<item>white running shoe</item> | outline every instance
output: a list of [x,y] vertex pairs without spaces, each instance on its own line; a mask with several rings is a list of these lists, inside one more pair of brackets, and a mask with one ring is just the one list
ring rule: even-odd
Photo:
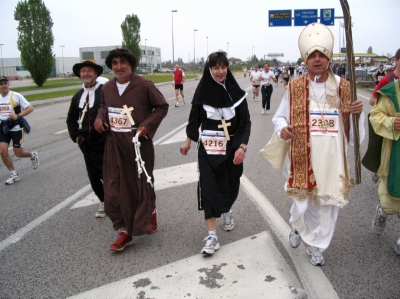
[[202,241],[206,241],[206,243],[203,247],[201,253],[207,256],[211,255],[220,248],[220,246],[216,237],[214,236],[208,236]]
[[399,256],[400,254],[400,237],[397,241],[395,247],[394,245],[394,250]]
[[20,180],[20,176],[19,178],[18,174],[10,174],[10,176],[5,182],[6,185],[10,185]]
[[301,237],[297,230],[295,229],[293,229],[289,234],[289,242],[292,248],[296,248],[300,246],[301,242]]
[[381,235],[385,232],[387,216],[382,209],[380,205],[377,205],[376,210],[375,216],[372,223],[372,227],[375,233],[380,236]]
[[262,115],[266,114],[265,113],[265,109],[262,109],[261,112]]
[[311,264],[315,266],[320,266],[324,265],[325,261],[323,256],[319,248],[312,246],[308,246],[307,249],[307,254],[311,256],[310,259]]
[[37,169],[39,165],[39,161],[38,154],[37,152],[32,152],[33,157],[31,159],[32,165],[34,170],[36,170]]
[[229,231],[233,230],[234,226],[234,221],[232,215],[232,211],[223,214],[223,222],[224,220],[223,228],[225,231]]
[[179,103],[178,101],[175,105],[175,107],[179,107]]
[[99,210],[97,211],[95,215],[97,219],[98,218],[103,218],[107,215],[106,214],[104,210],[104,202],[101,202],[99,206]]
[[269,116],[270,112],[269,110],[268,110],[266,110],[266,114],[268,114]]
[[258,97],[256,95],[255,100],[257,103],[258,101]]

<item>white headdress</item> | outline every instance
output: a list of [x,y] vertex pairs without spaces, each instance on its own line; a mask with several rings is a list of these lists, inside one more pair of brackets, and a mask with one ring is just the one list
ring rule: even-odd
[[332,33],[328,27],[320,23],[311,23],[303,29],[299,37],[298,44],[301,55],[304,62],[307,62],[309,55],[313,53],[314,51],[318,51],[327,56],[329,60],[332,58],[333,52],[334,41],[334,37]]

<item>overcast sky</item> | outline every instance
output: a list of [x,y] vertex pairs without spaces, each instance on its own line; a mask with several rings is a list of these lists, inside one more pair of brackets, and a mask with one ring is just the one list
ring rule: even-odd
[[[57,56],[62,57],[61,45],[65,45],[63,52],[64,57],[79,57],[79,47],[119,45],[122,43],[121,24],[127,14],[136,14],[141,22],[141,44],[151,46],[160,47],[162,60],[172,60],[172,10],[178,10],[173,16],[175,59],[181,58],[186,62],[193,59],[194,49],[197,58],[207,57],[207,39],[208,41],[208,53],[221,49],[228,52],[228,56],[247,60],[253,52],[259,59],[270,53],[284,53],[283,61],[296,61],[300,57],[297,43],[299,34],[304,27],[268,27],[268,10],[318,9],[327,8],[335,8],[335,16],[343,16],[339,0],[267,0],[255,1],[233,0],[117,0],[111,1],[107,0],[45,0],[45,5],[50,11],[53,22],[54,47],[52,52]],[[378,56],[389,52],[393,55],[400,46],[400,42],[398,38],[400,0],[349,0],[353,24],[354,52],[365,52],[370,45]],[[0,0],[1,13],[0,22],[0,40],[3,58],[14,58],[20,56],[17,46],[17,23],[14,19],[14,9],[19,0]],[[335,37],[334,53],[339,51],[340,19],[335,19],[335,26],[329,26]],[[343,30],[340,34],[340,44],[343,44]]]

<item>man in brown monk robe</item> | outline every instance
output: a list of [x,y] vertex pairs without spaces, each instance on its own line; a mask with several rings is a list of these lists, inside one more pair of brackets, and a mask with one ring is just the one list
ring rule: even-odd
[[[139,236],[145,234],[151,234],[157,232],[157,214],[155,202],[156,198],[153,186],[154,150],[152,140],[160,123],[167,113],[169,106],[164,97],[153,83],[133,73],[138,63],[135,55],[127,49],[118,49],[111,50],[105,61],[106,65],[113,71],[115,78],[104,85],[102,92],[102,103],[95,124],[95,130],[106,134],[106,139],[103,168],[103,172],[105,199],[105,212],[112,222],[114,229],[120,231],[117,240],[109,248],[113,251],[120,252],[133,243],[132,236]],[[133,139],[137,133],[139,137],[141,157],[145,163],[144,167],[150,178],[146,176],[145,171],[139,174],[136,158],[136,154]]]

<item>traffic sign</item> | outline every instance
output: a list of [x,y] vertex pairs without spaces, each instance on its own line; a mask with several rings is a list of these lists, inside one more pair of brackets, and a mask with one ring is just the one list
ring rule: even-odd
[[309,9],[307,10],[294,10],[294,26],[307,26],[308,24],[317,22],[318,17],[317,14],[317,9]]
[[269,13],[269,27],[284,26],[292,26],[292,10],[270,10]]
[[320,9],[320,23],[321,23],[327,26],[334,26],[334,10],[333,8],[331,9]]

